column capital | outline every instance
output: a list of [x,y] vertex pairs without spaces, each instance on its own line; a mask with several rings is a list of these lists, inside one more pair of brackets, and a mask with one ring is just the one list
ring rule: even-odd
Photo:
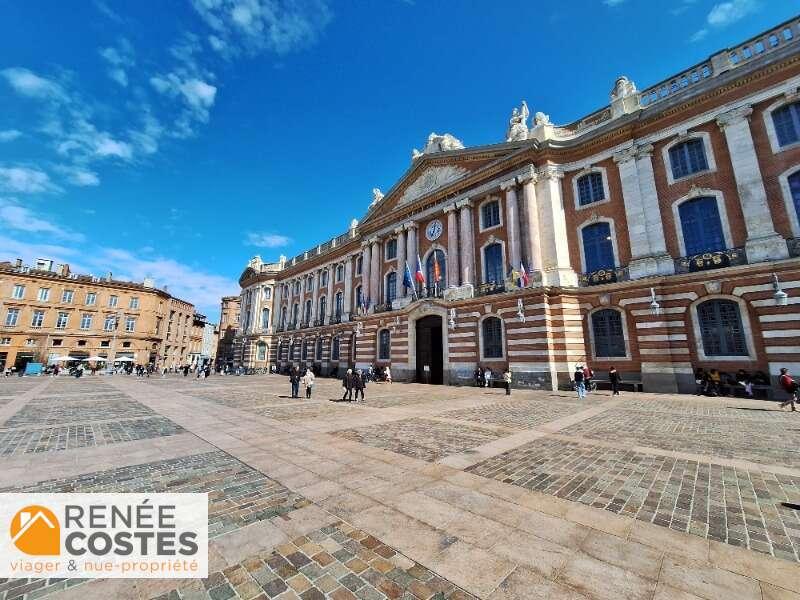
[[375,245],[381,242],[381,238],[378,236],[373,236],[369,241],[370,244],[374,246]]
[[500,182],[500,188],[503,192],[514,188],[517,184],[517,180],[515,176],[510,179],[505,181]]
[[401,235],[404,230],[404,228],[402,225],[393,229],[393,233],[399,236],[400,235]]
[[455,203],[455,207],[459,209],[468,209],[472,207],[472,200],[468,198],[467,198],[460,200]]
[[443,213],[448,214],[455,211],[456,209],[456,205],[454,202],[453,204],[450,204],[446,205],[443,209]]
[[402,227],[407,230],[417,229],[418,228],[418,224],[417,223],[413,221],[409,221],[409,222],[404,223]]
[[748,119],[752,113],[752,105],[744,105],[719,114],[716,118],[717,125],[723,130],[728,126]]
[[558,166],[554,165],[545,165],[537,170],[537,174],[540,179],[559,179],[563,178],[564,174],[562,170]]
[[535,166],[531,164],[526,166],[521,174],[516,177],[519,183],[523,185],[529,183],[529,182],[534,183],[538,182],[538,177]]

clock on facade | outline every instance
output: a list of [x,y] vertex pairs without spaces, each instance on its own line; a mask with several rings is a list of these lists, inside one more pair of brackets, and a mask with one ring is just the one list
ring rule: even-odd
[[426,237],[429,241],[433,241],[439,238],[443,230],[443,226],[440,220],[437,219],[432,221],[427,225],[426,230]]

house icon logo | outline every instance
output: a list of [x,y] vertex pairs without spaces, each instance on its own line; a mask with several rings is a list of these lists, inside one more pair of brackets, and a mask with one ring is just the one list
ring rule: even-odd
[[54,513],[46,507],[35,505],[30,505],[19,510],[12,519],[10,529],[11,540],[19,550],[29,555],[60,555],[60,525]]

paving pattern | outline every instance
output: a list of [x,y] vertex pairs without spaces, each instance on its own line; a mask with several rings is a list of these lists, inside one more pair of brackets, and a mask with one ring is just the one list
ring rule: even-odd
[[394,452],[432,462],[453,454],[465,452],[472,448],[489,442],[502,436],[494,431],[470,426],[453,424],[423,419],[409,419],[355,429],[349,429],[336,432],[337,436]]
[[14,428],[33,425],[38,426],[71,423],[80,423],[88,421],[109,420],[153,415],[154,411],[122,394],[94,396],[87,399],[82,397],[58,400],[51,397],[30,402],[10,419],[1,425],[5,428]]
[[357,599],[374,600],[403,598],[426,600],[433,598],[444,600],[468,600],[474,597],[368,534],[339,521],[313,531],[264,553],[250,557],[221,571],[211,573],[208,579],[192,582],[156,597],[156,600],[195,599],[219,600],[233,598],[245,600],[272,598],[300,598],[304,600],[321,600],[328,597],[337,600]]
[[577,413],[586,409],[586,405],[578,402],[561,402],[557,403],[542,401],[515,401],[500,402],[472,408],[445,412],[441,416],[453,419],[481,423],[493,424],[513,429],[526,429],[535,427],[562,417]]

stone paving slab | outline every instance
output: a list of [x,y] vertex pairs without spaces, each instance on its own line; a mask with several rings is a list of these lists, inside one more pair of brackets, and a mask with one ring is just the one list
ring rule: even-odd
[[444,412],[440,416],[458,420],[480,423],[493,424],[515,429],[526,429],[535,427],[562,417],[580,412],[586,409],[586,405],[579,402],[549,402],[533,400],[512,400],[461,410]]
[[10,419],[1,425],[5,429],[23,427],[27,425],[49,425],[121,418],[128,418],[153,415],[155,411],[123,395],[117,395],[109,398],[101,397],[94,397],[90,399],[73,399],[68,401],[64,400],[59,402],[52,399],[38,399],[28,403]]
[[344,438],[431,462],[435,461],[454,453],[459,453],[501,437],[498,431],[469,426],[423,419],[406,419],[363,428],[338,431],[336,435]]
[[553,440],[542,439],[485,461],[468,469],[472,473],[645,521],[675,530],[747,548],[787,560],[800,561],[800,514],[782,503],[792,502],[800,496],[800,479],[767,473],[751,472],[664,456],[655,456],[633,451]]

